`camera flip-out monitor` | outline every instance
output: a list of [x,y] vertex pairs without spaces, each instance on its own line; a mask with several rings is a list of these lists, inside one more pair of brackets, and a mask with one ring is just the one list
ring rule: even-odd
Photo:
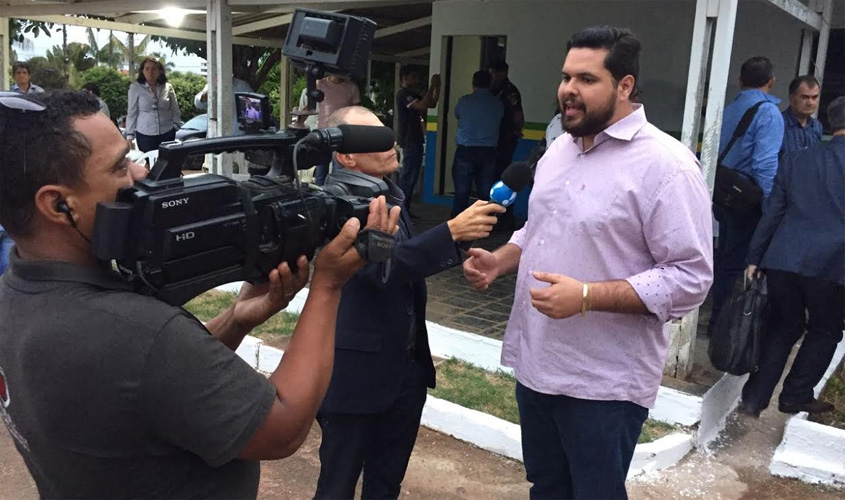
[[294,12],[283,50],[283,54],[296,64],[303,66],[318,64],[327,73],[348,76],[354,79],[363,78],[366,74],[367,64],[376,26],[374,22],[365,18],[301,9]]
[[235,94],[237,118],[238,122],[245,128],[268,129],[271,125],[271,113],[269,99],[266,95],[240,92]]

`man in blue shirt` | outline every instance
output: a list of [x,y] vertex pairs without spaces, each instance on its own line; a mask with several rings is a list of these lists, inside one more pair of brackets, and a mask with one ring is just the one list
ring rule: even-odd
[[6,233],[2,225],[0,225],[0,275],[2,275],[9,263],[9,257],[13,244],[11,237]]
[[[778,164],[778,154],[783,140],[784,128],[783,118],[777,106],[780,100],[770,94],[775,82],[771,61],[764,57],[753,57],[742,64],[739,82],[741,90],[738,96],[724,110],[721,134],[720,154],[725,150],[742,117],[748,109],[762,101],[747,131],[732,147],[723,160],[722,165],[747,175],[761,187],[765,199],[771,191]],[[752,214],[738,214],[714,203],[713,210],[716,219],[719,223],[718,246],[714,256],[714,282],[712,287],[713,303],[708,332],[713,328],[724,303],[730,296],[735,281],[743,272],[749,243],[753,235],[760,217],[759,211]]]
[[460,98],[455,106],[455,116],[458,120],[457,144],[452,171],[452,175],[455,191],[451,217],[453,218],[465,210],[469,205],[469,198],[473,182],[479,197],[484,200],[489,199],[489,192],[496,179],[496,147],[498,143],[501,121],[504,114],[504,107],[501,101],[489,91],[492,79],[488,71],[479,71],[473,74],[472,82],[473,92]]
[[764,206],[764,212],[749,248],[747,274],[752,277],[760,267],[766,274],[769,301],[758,371],[751,374],[743,389],[739,412],[756,417],[767,407],[794,345],[804,335],[804,339],[783,386],[777,409],[785,413],[822,413],[834,410],[833,404],[814,399],[814,388],[825,372],[843,335],[843,320],[845,316],[845,96],[836,99],[829,105],[827,115],[834,136],[829,144],[812,146],[808,149],[789,154],[782,158],[771,195]]
[[30,93],[43,93],[44,89],[37,85],[31,83],[31,73],[29,63],[18,61],[13,64],[13,75],[15,82],[11,87],[11,91],[25,94]]
[[820,87],[818,80],[811,74],[794,78],[789,87],[789,106],[782,114],[784,121],[784,134],[780,154],[804,150],[820,143],[822,136],[822,124],[812,116],[817,110],[819,105]]

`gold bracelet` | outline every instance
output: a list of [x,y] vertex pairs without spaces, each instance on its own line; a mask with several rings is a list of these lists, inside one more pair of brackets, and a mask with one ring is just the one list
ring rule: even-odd
[[586,283],[582,283],[582,296],[581,313],[581,317],[585,316],[587,309],[587,300],[589,293],[589,285]]

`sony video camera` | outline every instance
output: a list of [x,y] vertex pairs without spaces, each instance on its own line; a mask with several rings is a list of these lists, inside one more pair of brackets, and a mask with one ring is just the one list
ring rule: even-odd
[[[332,152],[355,153],[386,151],[394,146],[393,132],[385,127],[342,125],[336,128],[314,130],[290,129],[279,133],[215,138],[185,142],[174,141],[160,145],[159,157],[147,178],[119,191],[116,201],[98,204],[92,246],[100,259],[115,261],[120,272],[138,286],[138,290],[176,306],[215,286],[234,281],[263,282],[271,270],[285,260],[294,270],[298,255],[313,256],[315,251],[336,235],[351,216],[360,219],[364,228],[372,198],[387,193],[385,182],[352,171],[333,174],[334,184],[324,188],[300,184],[297,170],[330,160]],[[296,63],[308,66],[309,94],[319,100],[319,93],[312,85],[323,71],[345,75],[358,74],[366,64],[375,24],[366,19],[345,15],[297,10],[291,24],[283,53]],[[269,173],[240,182],[213,174],[181,175],[185,159],[191,155],[231,153],[238,151],[271,151],[273,160]],[[392,254],[395,238],[379,231],[363,230],[354,245],[364,259],[373,262],[386,260]],[[238,96],[238,111],[247,121],[263,120],[269,113],[260,96]]]

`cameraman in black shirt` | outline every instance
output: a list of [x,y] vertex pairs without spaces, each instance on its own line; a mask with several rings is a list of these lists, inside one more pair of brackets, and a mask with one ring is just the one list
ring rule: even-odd
[[[96,97],[68,90],[34,96],[0,95],[0,223],[16,241],[8,271],[0,278],[0,413],[43,498],[256,498],[261,460],[283,458],[295,452],[306,438],[327,388],[333,367],[335,323],[342,286],[365,263],[352,246],[361,224],[352,218],[316,259],[309,296],[282,362],[268,380],[233,353],[248,332],[282,309],[309,278],[306,257],[300,257],[296,276],[284,262],[271,272],[266,286],[244,285],[235,304],[205,325],[182,309],[134,292],[131,285],[91,252],[96,204],[115,200],[118,190],[146,176],[144,168],[125,159],[128,149],[118,130],[100,112]],[[397,226],[399,207],[388,213],[383,196],[372,202],[367,226],[393,232]]]

